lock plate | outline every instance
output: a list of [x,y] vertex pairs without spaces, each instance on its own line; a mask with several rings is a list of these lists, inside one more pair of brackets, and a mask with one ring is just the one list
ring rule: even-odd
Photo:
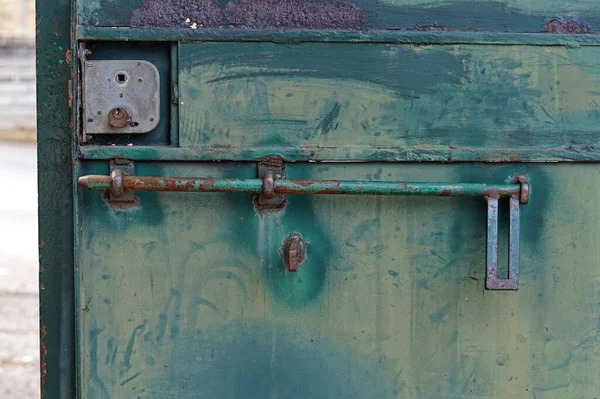
[[85,60],[84,65],[84,83],[83,90],[84,112],[84,128],[85,134],[136,134],[147,133],[156,128],[160,120],[160,78],[158,70],[152,63],[141,60],[121,60],[95,61]]

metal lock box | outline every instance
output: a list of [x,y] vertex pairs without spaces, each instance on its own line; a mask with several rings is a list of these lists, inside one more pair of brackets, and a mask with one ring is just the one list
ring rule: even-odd
[[82,70],[84,77],[83,92],[83,110],[84,136],[90,134],[121,134],[148,133],[157,127],[160,120],[160,78],[159,73],[155,66],[146,61],[121,61],[92,61],[86,60]]
[[38,0],[38,93],[42,392],[44,398],[406,398],[600,398],[600,273],[598,208],[600,143],[599,122],[600,3],[586,1],[470,0],[435,2],[415,0],[127,1],[73,0],[56,4]]

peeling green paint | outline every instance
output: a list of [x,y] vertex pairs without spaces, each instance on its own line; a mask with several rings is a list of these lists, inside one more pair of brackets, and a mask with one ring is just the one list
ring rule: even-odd
[[[599,143],[594,121],[600,113],[595,112],[600,85],[594,69],[599,52],[592,48],[571,49],[550,47],[496,46],[414,46],[362,44],[306,44],[298,45],[205,43],[201,45],[184,43],[180,49],[180,145],[185,148],[211,147],[236,149],[287,146],[291,147],[342,148],[348,151],[366,148],[432,149],[436,148],[525,150],[538,151],[571,143],[583,143],[593,150]],[[332,105],[337,103],[335,128],[323,133],[322,127],[330,124]],[[508,155],[505,160],[520,161],[518,154]]]

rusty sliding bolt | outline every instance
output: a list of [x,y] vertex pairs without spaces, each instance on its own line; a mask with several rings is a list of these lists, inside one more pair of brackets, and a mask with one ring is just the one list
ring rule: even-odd
[[[295,180],[277,179],[267,171],[262,179],[193,178],[182,178],[135,176],[127,174],[122,177],[122,184],[125,191],[217,192],[266,194],[268,196],[274,194],[352,195],[436,196],[441,197],[466,197],[471,196],[509,198],[516,195],[522,205],[529,199],[529,183],[515,184],[501,184],[497,185],[474,183],[428,183],[396,182]],[[92,175],[79,177],[79,186],[83,188],[102,190],[110,188],[112,184],[112,176],[96,176]]]

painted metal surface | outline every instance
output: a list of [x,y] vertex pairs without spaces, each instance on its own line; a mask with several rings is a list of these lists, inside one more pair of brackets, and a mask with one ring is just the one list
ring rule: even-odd
[[[158,3],[154,0],[115,0],[107,3],[96,0],[80,0],[78,14],[82,24],[96,26],[161,25],[169,25],[191,30],[219,26],[264,26],[291,27],[300,26],[308,28],[322,27],[320,16],[326,16],[333,20],[355,21],[352,27],[359,28],[430,30],[479,30],[533,32],[553,32],[556,25],[569,27],[570,16],[578,16],[577,29],[597,30],[600,22],[600,4],[591,0],[445,0],[436,2],[429,0],[366,0],[326,1],[328,6],[315,9],[305,5],[294,8],[289,0],[274,1],[270,8],[262,0],[224,1],[211,0],[183,1],[170,0]],[[271,11],[277,6],[284,8],[279,16],[272,16]],[[319,3],[303,0],[298,0],[297,3]],[[308,21],[301,25],[299,21],[304,17]],[[340,26],[330,22],[328,26]],[[247,15],[240,18],[240,12]]]
[[[78,264],[82,288],[79,305],[83,371],[82,390],[90,397],[125,397],[138,390],[140,397],[197,397],[199,391],[208,397],[349,398],[455,398],[459,397],[530,398],[595,397],[599,387],[600,348],[598,336],[599,221],[586,215],[597,208],[598,184],[590,184],[600,177],[596,164],[513,165],[363,164],[291,164],[286,168],[287,178],[405,180],[417,175],[426,180],[498,181],[526,170],[534,187],[530,204],[522,208],[521,290],[508,293],[484,292],[485,267],[486,201],[476,198],[447,198],[316,196],[290,196],[284,212],[258,215],[252,208],[252,195],[139,192],[139,207],[123,210],[111,208],[97,191],[82,190],[82,248]],[[136,166],[139,175],[209,175],[218,178],[251,178],[256,172],[254,164],[147,163]],[[295,274],[287,271],[281,251],[285,238],[295,231],[309,243],[305,261]],[[506,257],[507,213],[500,209],[499,235],[500,261]],[[107,174],[108,164],[99,161],[85,163],[82,174]]]
[[[600,8],[596,1],[456,0],[352,0],[336,5],[360,18],[318,26],[326,6],[301,21],[281,18],[252,1],[211,3],[224,22],[203,23],[209,2],[146,2],[147,9],[195,12],[179,26],[149,27],[138,12],[136,27],[128,28],[142,0],[91,0],[48,2],[38,0],[38,32],[42,389],[44,398],[449,398],[596,398],[600,389],[600,269],[598,205],[600,148],[597,112]],[[89,143],[81,143],[81,102],[78,46],[85,45],[90,60],[145,60],[157,66],[160,75],[161,119],[158,128],[146,135],[95,135]],[[482,198],[454,198],[327,195],[289,195],[281,201],[281,193],[357,192],[359,186],[373,193],[398,193],[398,182],[420,181],[427,194],[471,192]],[[217,183],[248,194],[136,191],[134,201],[117,207],[114,199],[128,195],[125,185],[151,189],[188,186]],[[511,178],[526,172],[534,187],[529,206],[517,208],[523,190]],[[91,179],[98,189],[120,189],[108,194],[76,185],[82,176],[103,176]],[[520,290],[515,292],[485,292],[485,282],[514,289],[518,273]],[[157,177],[135,184],[124,158],[136,161],[135,175]],[[500,201],[486,189],[495,181],[511,198]],[[471,183],[475,185],[435,185],[438,181]],[[515,257],[520,251],[523,267],[518,271]]]
[[[543,159],[558,148],[573,156],[581,151],[592,154],[600,147],[596,126],[596,93],[600,91],[596,68],[600,53],[596,48],[578,48],[472,45],[421,46],[374,44],[318,43],[287,45],[268,43],[191,43],[180,46],[180,106],[179,123],[181,148],[218,149],[220,154],[231,152],[227,159],[237,159],[239,151],[260,153],[265,150],[279,152],[319,151],[329,160],[454,160],[452,152],[467,153],[473,158],[484,152],[502,151],[506,156],[495,161],[517,162],[524,153],[526,159]],[[427,153],[438,155],[428,159]]]
[[37,111],[39,228],[40,286],[40,324],[41,398],[71,399],[76,396],[76,384],[75,311],[76,305],[74,299],[76,295],[74,273],[74,204],[71,194],[73,190],[73,151],[72,143],[73,127],[70,123],[70,104],[69,81],[72,77],[73,48],[70,41],[71,5],[69,1],[62,0],[57,2],[38,1],[36,9],[37,17]]
[[256,42],[267,41],[277,43],[329,42],[420,44],[484,44],[507,45],[560,46],[574,47],[585,46],[599,46],[600,36],[592,33],[582,34],[570,34],[558,33],[554,34],[477,31],[417,31],[395,30],[367,30],[363,31],[343,30],[248,29],[224,29],[210,28],[191,30],[184,30],[172,28],[158,28],[102,27],[79,25],[76,29],[77,36],[82,40],[111,40],[122,41],[126,40],[147,41],[173,41]]

